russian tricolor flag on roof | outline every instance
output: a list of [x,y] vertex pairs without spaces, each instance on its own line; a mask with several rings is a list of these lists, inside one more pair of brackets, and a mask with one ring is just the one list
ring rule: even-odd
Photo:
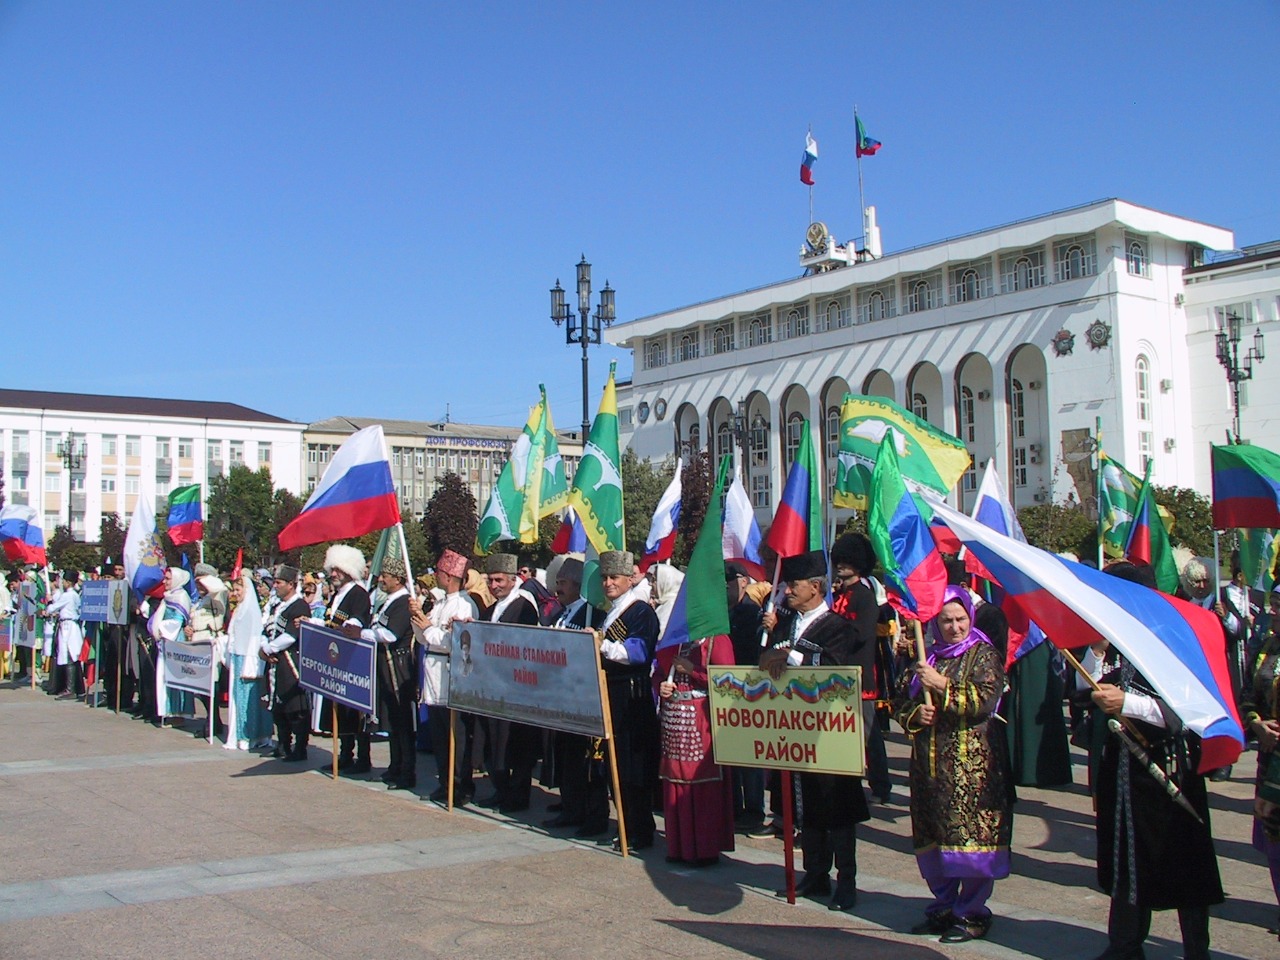
[[998,533],[941,503],[932,503],[936,518],[947,524],[969,550],[973,551],[1010,596],[1059,646],[1079,646],[1107,640],[1117,648],[1147,680],[1188,728],[1202,738],[1201,773],[1234,763],[1242,751],[1244,739],[1228,672],[1222,626],[1213,613],[1203,608],[1060,557]]
[[278,540],[281,550],[286,551],[317,543],[354,537],[396,525],[401,519],[381,424],[375,424],[355,432],[339,449],[300,514],[279,533]]
[[818,146],[811,133],[807,133],[805,149],[802,158],[800,177],[802,183],[811,186],[815,183],[812,170],[818,156]]

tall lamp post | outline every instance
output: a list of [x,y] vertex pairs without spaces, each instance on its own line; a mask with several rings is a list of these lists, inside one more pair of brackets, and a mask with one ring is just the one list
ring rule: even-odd
[[581,344],[583,418],[581,439],[584,444],[590,430],[588,361],[588,345],[601,343],[602,326],[610,326],[616,318],[614,291],[607,281],[600,293],[599,305],[593,315],[590,310],[591,289],[591,266],[583,255],[576,267],[576,283],[578,299],[577,318],[567,302],[559,279],[551,290],[551,318],[556,325],[566,324],[566,344]]
[[73,481],[71,474],[82,466],[85,452],[85,445],[83,440],[77,440],[74,432],[68,431],[65,439],[58,442],[57,447],[57,455],[65,467],[68,473],[67,516],[67,526],[70,532],[72,525],[72,507],[71,502]]
[[1253,378],[1253,361],[1262,362],[1265,358],[1264,339],[1260,329],[1255,329],[1252,347],[1248,348],[1242,361],[1240,351],[1242,318],[1233,312],[1228,314],[1225,329],[1215,334],[1217,360],[1223,367],[1232,389],[1233,417],[1232,442],[1240,444],[1240,383]]

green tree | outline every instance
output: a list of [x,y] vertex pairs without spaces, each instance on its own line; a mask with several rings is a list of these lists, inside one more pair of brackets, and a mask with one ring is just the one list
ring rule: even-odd
[[478,522],[477,503],[468,486],[459,474],[450,471],[440,478],[436,489],[426,506],[421,526],[425,541],[426,561],[432,566],[445,549],[451,549],[465,556],[472,556]]
[[1171,546],[1188,548],[1197,556],[1213,557],[1213,534],[1211,501],[1205,496],[1190,488],[1172,486],[1168,487],[1153,486],[1153,493],[1158,505],[1167,509],[1173,519],[1173,526],[1169,537]]
[[624,520],[627,537],[627,549],[635,554],[638,559],[643,552],[654,511],[674,473],[674,460],[668,457],[658,465],[654,465],[649,458],[640,459],[630,447],[622,453],[619,468],[624,496]]
[[96,568],[99,558],[99,551],[95,545],[76,540],[68,526],[59,524],[46,545],[46,552],[50,565],[57,569],[73,569],[84,571]]
[[1017,516],[1029,543],[1054,553],[1072,552],[1085,561],[1096,560],[1097,548],[1097,525],[1074,499],[1062,504],[1053,503],[1037,504],[1018,511]]
[[709,502],[715,478],[710,454],[705,451],[700,451],[691,456],[683,466],[681,480],[681,510],[678,526],[678,534],[672,562],[682,567],[687,565],[709,506]]
[[123,564],[124,546],[126,535],[126,529],[122,526],[119,514],[115,512],[101,516],[99,543],[101,551],[101,562],[105,563],[109,557],[113,563]]
[[274,537],[278,533],[275,493],[269,470],[265,467],[255,472],[240,464],[234,464],[226,476],[218,476],[211,479],[204,526],[205,560],[221,570],[229,570],[234,564],[237,550],[243,549],[245,566],[270,565],[279,553]]
[[273,562],[285,562],[297,566],[300,550],[280,552],[277,538],[280,531],[301,513],[304,503],[301,499],[285,489],[276,489],[272,496],[272,529],[267,540],[265,557]]

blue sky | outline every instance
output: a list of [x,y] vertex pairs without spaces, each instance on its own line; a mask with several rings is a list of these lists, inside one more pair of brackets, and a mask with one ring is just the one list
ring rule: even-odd
[[[37,2],[0,2],[0,311],[7,337],[0,382],[11,387],[232,401],[305,422],[339,414],[520,424],[545,380],[559,427],[581,420],[579,353],[550,322],[548,289],[557,278],[570,287],[580,253],[593,263],[596,290],[610,280],[624,321],[798,274],[796,254],[808,221],[808,194],[797,177],[807,127],[820,143],[814,213],[844,239],[859,233],[852,107],[884,147],[863,169],[888,252],[1111,195],[1230,228],[1241,245],[1280,238],[1274,51],[1280,38],[1280,6],[1271,2],[1196,3],[716,3],[574,4]],[[629,373],[630,359],[609,347],[592,349],[592,412],[611,356]]]

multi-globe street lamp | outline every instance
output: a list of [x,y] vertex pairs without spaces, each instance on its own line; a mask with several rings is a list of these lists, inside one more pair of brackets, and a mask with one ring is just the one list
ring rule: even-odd
[[601,343],[602,326],[609,327],[616,318],[614,291],[606,280],[595,314],[591,314],[591,266],[583,255],[576,267],[576,282],[578,301],[577,317],[566,300],[565,293],[558,279],[551,291],[551,318],[556,325],[566,324],[566,343],[581,345],[582,385],[582,443],[586,442],[590,427],[588,361],[588,345]]

